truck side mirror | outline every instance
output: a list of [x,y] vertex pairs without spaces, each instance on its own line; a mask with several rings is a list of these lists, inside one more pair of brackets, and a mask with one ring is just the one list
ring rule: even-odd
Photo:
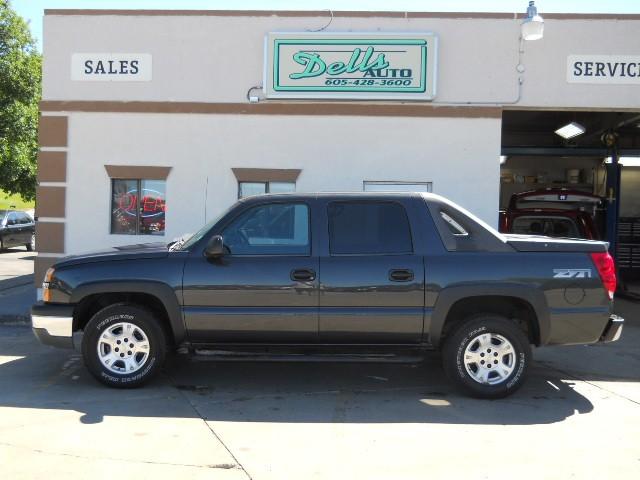
[[205,250],[204,255],[208,258],[218,258],[224,255],[224,243],[222,235],[214,235],[209,241]]

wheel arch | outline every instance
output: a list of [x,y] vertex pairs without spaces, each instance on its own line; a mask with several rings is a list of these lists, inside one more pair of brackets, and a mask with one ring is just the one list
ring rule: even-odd
[[545,344],[549,334],[549,312],[544,296],[542,292],[529,286],[506,284],[497,285],[452,287],[444,289],[439,295],[433,310],[429,332],[429,342],[435,346],[440,346],[445,337],[455,325],[470,315],[480,313],[491,313],[519,320],[523,329],[528,336],[531,343],[537,346]]
[[186,340],[186,329],[182,315],[182,311],[175,292],[170,286],[159,282],[96,282],[75,287],[70,298],[70,302],[75,304],[74,315],[73,331],[81,330],[96,312],[109,305],[122,302],[135,303],[148,308],[159,317],[168,339],[177,346]]

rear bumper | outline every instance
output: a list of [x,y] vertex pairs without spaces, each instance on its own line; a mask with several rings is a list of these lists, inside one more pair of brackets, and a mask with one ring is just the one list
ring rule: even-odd
[[601,336],[599,341],[605,343],[617,341],[621,335],[624,323],[624,319],[616,315],[610,315],[609,320]]
[[73,306],[63,305],[53,305],[41,303],[36,303],[31,310],[31,315],[32,329],[37,339],[43,344],[61,348],[73,348]]

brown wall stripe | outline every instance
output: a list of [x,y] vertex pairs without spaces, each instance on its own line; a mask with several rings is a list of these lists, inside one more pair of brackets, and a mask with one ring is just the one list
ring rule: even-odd
[[502,109],[497,107],[441,106],[426,104],[373,104],[351,103],[311,103],[299,102],[277,103],[266,101],[258,104],[240,103],[159,102],[92,101],[41,101],[40,106],[41,111],[47,111],[142,113],[220,114],[274,115],[347,116],[383,116],[406,117],[455,117],[478,118],[501,118]]
[[44,222],[36,221],[36,251],[44,253],[64,253],[65,233],[65,223]]
[[301,171],[300,169],[274,169],[252,168],[231,168],[236,178],[240,182],[261,182],[270,181],[275,182],[279,181],[288,182],[295,182],[297,179]]
[[68,118],[65,116],[40,116],[39,125],[39,143],[40,147],[67,147]]
[[[122,16],[203,16],[226,17],[299,17],[307,18],[320,17],[328,17],[332,14],[327,10],[319,11],[252,10],[147,10],[125,9],[45,9],[45,15],[86,16],[99,16],[103,15]],[[510,13],[504,12],[413,12],[391,11],[333,11],[333,18],[431,18],[454,19],[522,19],[525,15],[523,6],[523,12]],[[543,13],[544,19],[593,20],[640,20],[640,14],[604,14],[598,13],[588,14],[566,13]]]
[[38,153],[38,163],[37,182],[66,182],[66,152],[42,151]]
[[52,186],[38,186],[36,189],[36,208],[35,212],[36,218],[41,217],[56,217],[65,218],[65,206],[66,188],[64,187]]
[[38,288],[42,287],[43,280],[47,269],[53,265],[59,258],[36,256],[34,266],[34,283]]
[[105,168],[110,178],[123,179],[136,179],[159,180],[165,180],[168,176],[172,167],[146,166],[129,166],[109,165],[105,165]]

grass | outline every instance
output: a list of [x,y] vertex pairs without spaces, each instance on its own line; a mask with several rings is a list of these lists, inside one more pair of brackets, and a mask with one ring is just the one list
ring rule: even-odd
[[35,201],[27,201],[23,200],[19,194],[11,195],[8,194],[2,190],[0,190],[0,209],[8,209],[10,206],[15,205],[15,209],[20,210],[26,210],[33,209],[35,205]]

